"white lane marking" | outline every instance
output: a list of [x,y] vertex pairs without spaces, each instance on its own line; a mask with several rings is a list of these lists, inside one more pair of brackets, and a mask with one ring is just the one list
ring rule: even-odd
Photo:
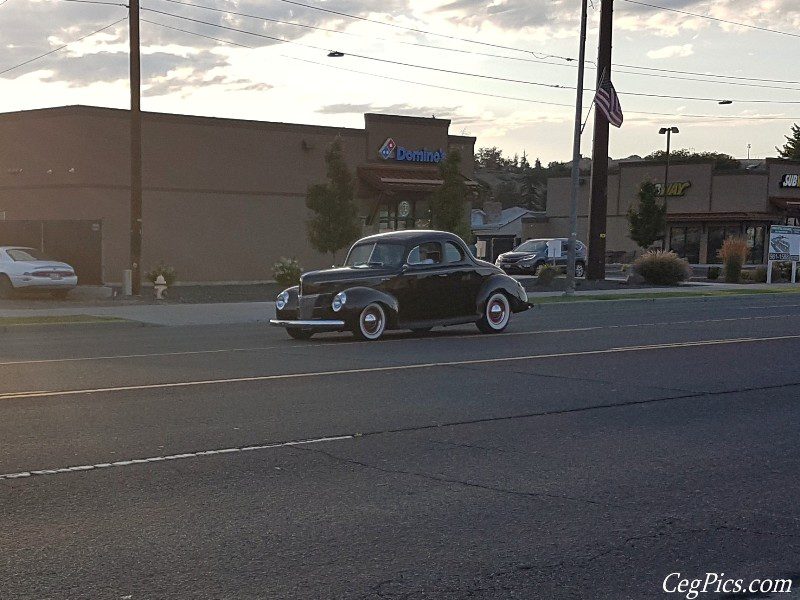
[[180,460],[239,452],[248,452],[271,449],[353,439],[356,435],[342,435],[292,441],[279,443],[243,446],[178,454],[91,464],[81,465],[59,468],[24,471],[15,473],[0,474],[0,481],[26,478],[43,475],[52,475],[128,466],[172,460]]
[[616,347],[605,349],[519,356],[424,363],[326,371],[283,374],[204,380],[94,388],[38,392],[10,392],[0,394],[0,400],[93,394],[178,388],[297,379],[357,374],[386,372],[509,362],[596,355],[626,352],[716,345],[763,342],[800,339],[799,334],[757,338],[743,338],[707,340],[639,346]]
[[[335,348],[345,345],[371,343],[363,341],[345,341],[332,340],[328,342],[311,344],[307,343],[302,344],[203,350],[99,356],[93,357],[76,357],[49,359],[24,360],[0,362],[0,367],[5,366],[44,364],[89,361],[106,361],[137,358],[149,358],[244,352],[259,352],[269,350],[284,350],[296,348],[331,347]],[[800,318],[800,314],[784,314],[747,317],[741,317],[661,322],[625,324],[517,332],[505,332],[502,337],[584,332],[610,329],[664,326],[771,319]],[[486,340],[485,336],[475,333],[470,334],[433,336],[424,338],[426,342],[433,340],[467,339]],[[381,343],[393,342],[412,341],[423,338],[403,337],[393,338],[389,337]]]
[[737,307],[733,307],[741,310],[748,309],[753,309],[776,308],[781,308],[800,307],[800,304],[772,304],[770,305],[751,306]]

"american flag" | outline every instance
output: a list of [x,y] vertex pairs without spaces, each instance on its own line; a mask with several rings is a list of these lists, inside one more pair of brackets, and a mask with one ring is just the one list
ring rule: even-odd
[[610,79],[603,78],[596,92],[594,100],[596,106],[604,115],[610,124],[618,128],[623,124],[623,114],[618,96]]

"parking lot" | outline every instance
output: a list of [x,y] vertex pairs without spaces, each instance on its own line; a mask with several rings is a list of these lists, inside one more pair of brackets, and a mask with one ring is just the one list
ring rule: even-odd
[[261,324],[167,327],[120,325],[7,331],[0,336],[0,488],[4,525],[0,533],[0,580],[7,598],[659,598],[665,576],[678,571],[692,577],[715,571],[743,578],[799,577],[800,528],[797,430],[800,303],[789,294],[776,296],[551,304],[517,315],[504,335],[480,335],[471,325],[420,336],[392,332],[381,342],[357,342],[347,334],[325,334],[301,343]]

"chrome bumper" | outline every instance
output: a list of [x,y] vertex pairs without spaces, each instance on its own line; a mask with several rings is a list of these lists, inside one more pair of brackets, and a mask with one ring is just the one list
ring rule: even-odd
[[329,329],[344,328],[346,323],[342,320],[293,320],[271,319],[269,322],[271,326],[284,327],[310,328],[325,329]]

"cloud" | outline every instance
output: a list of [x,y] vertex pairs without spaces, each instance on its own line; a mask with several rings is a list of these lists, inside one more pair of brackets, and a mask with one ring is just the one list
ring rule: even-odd
[[568,23],[577,22],[579,13],[572,5],[561,0],[533,3],[528,0],[454,0],[434,10],[434,12],[443,14],[452,22],[478,28],[488,23],[502,29],[515,30],[525,28],[538,28],[547,27],[554,30]]
[[373,103],[354,104],[348,103],[326,105],[315,111],[322,114],[349,114],[378,113],[422,117],[430,117],[434,115],[438,118],[449,118],[454,121],[464,119],[456,114],[460,107],[430,106],[415,106],[407,103],[388,105],[381,105]]
[[656,50],[647,51],[648,58],[654,59],[677,58],[686,57],[691,55],[694,53],[692,44],[686,44],[682,45],[676,45],[666,46]]

